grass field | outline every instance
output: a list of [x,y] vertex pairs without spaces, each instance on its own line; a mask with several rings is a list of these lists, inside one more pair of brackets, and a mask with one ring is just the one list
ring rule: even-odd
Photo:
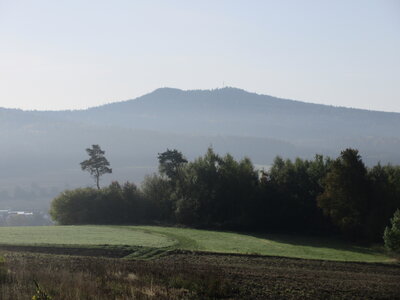
[[124,245],[150,247],[158,248],[171,246],[177,242],[164,235],[156,233],[148,233],[142,230],[132,230],[128,227],[98,226],[43,226],[27,227],[0,227],[0,244],[32,245],[33,244],[76,245]]
[[157,251],[178,249],[226,253],[252,254],[338,261],[381,262],[389,262],[393,260],[384,254],[380,249],[356,246],[333,239],[283,235],[272,235],[258,236],[246,234],[179,228],[152,226],[50,226],[48,227],[0,227],[0,244],[15,245],[64,245],[85,247],[100,246],[138,246],[150,248]]

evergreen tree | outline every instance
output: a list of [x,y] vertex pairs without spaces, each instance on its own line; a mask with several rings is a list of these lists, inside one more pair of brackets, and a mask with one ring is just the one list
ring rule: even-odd
[[96,183],[97,188],[100,189],[99,181],[101,176],[108,173],[112,173],[112,169],[109,168],[110,164],[104,155],[105,151],[101,150],[100,145],[92,145],[92,148],[87,148],[86,151],[90,158],[80,163],[82,170],[87,171],[91,174],[94,179]]
[[164,152],[158,154],[159,166],[159,172],[164,175],[165,175],[174,182],[176,180],[179,173],[179,169],[186,163],[188,162],[184,156],[183,157],[182,153],[175,149],[172,150],[168,149]]

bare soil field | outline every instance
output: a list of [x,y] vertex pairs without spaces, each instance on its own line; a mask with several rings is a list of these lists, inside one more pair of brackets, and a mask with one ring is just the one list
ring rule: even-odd
[[340,262],[248,255],[222,254],[174,250],[156,258],[148,260],[131,260],[116,258],[118,252],[96,252],[100,249],[92,249],[92,254],[85,248],[81,254],[78,248],[61,253],[59,247],[44,249],[40,252],[47,252],[52,254],[26,252],[29,248],[2,248],[1,249],[4,260],[0,277],[0,299],[30,299],[37,291],[34,281],[38,283],[41,290],[54,299],[239,299],[400,299],[400,265],[396,264]]

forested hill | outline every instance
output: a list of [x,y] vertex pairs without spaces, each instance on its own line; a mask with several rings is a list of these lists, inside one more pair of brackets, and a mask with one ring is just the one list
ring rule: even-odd
[[0,201],[11,198],[16,187],[28,188],[32,185],[62,189],[66,186],[72,187],[92,184],[90,177],[79,169],[79,162],[86,158],[85,148],[93,144],[100,144],[113,166],[113,174],[104,177],[104,183],[114,179],[140,182],[144,175],[154,171],[157,165],[157,153],[169,148],[177,148],[190,159],[202,154],[211,144],[216,152],[223,153],[229,152],[238,158],[248,155],[255,164],[269,165],[277,154],[289,158],[301,157],[310,158],[319,153],[336,157],[342,149],[349,147],[358,148],[366,164],[389,163],[400,164],[400,114],[344,108],[313,104],[260,95],[233,88],[187,91],[168,88],[161,88],[139,98],[78,111],[25,111],[10,109],[0,109]]
[[[317,152],[336,156],[341,149],[352,146],[361,150],[367,163],[373,164],[379,161],[386,162],[400,162],[399,152],[400,148],[400,113],[381,112],[313,104],[261,95],[234,88],[227,88],[212,90],[203,90],[185,91],[169,88],[162,88],[136,99],[101,106],[81,111],[51,113],[52,116],[76,122],[84,121],[93,125],[149,130],[168,133],[210,136],[241,136],[272,139],[292,144],[300,155],[312,155]],[[265,155],[276,149],[262,149]],[[260,163],[268,163],[265,159],[256,157]],[[282,148],[281,155],[292,155]]]
[[178,89],[162,88],[136,99],[101,106],[82,111],[56,113],[57,116],[80,121],[83,117],[95,124],[127,127],[182,133],[197,133],[209,135],[241,135],[261,137],[269,137],[301,141],[308,139],[333,138],[339,138],[371,136],[388,137],[400,137],[398,129],[400,125],[400,114],[329,106],[277,98],[270,96],[257,94],[234,88],[227,88],[212,90],[205,90],[183,91]]

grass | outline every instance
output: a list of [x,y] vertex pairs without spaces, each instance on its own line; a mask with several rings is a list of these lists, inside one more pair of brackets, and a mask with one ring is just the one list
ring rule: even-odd
[[121,245],[138,246],[158,248],[172,246],[176,242],[165,235],[154,233],[147,233],[140,229],[132,231],[127,227],[99,226],[38,226],[34,227],[24,226],[22,227],[0,227],[0,244],[27,245],[89,245]]
[[381,248],[376,249],[368,247],[363,247],[354,245],[330,238],[311,237],[271,234],[271,235],[258,236],[227,232],[223,232],[180,228],[149,226],[134,226],[130,230],[144,230],[149,233],[155,233],[165,235],[172,239],[178,240],[175,247],[179,249],[205,251],[225,253],[253,254],[275,256],[280,256],[297,258],[342,261],[371,262],[389,262],[393,260],[382,252]]
[[252,254],[338,261],[373,262],[389,262],[393,260],[378,249],[357,246],[333,239],[284,235],[272,235],[258,236],[238,233],[154,226],[51,226],[49,227],[0,227],[0,244],[29,245],[77,245],[84,246],[113,245],[117,246],[124,245],[148,247],[150,251],[139,251],[130,256],[133,258],[142,256],[149,257],[160,254],[164,250],[170,250],[177,249],[226,253]]

